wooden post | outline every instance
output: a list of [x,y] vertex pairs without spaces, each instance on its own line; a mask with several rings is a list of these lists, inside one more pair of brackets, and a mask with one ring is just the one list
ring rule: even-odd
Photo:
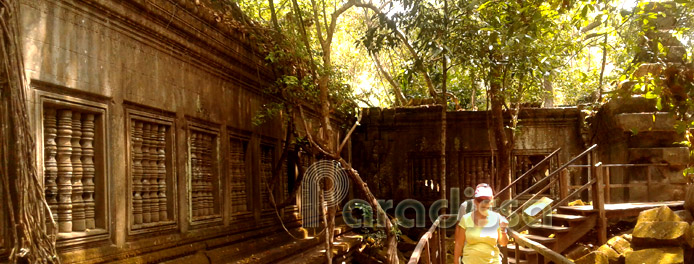
[[609,204],[610,202],[611,204],[611,198],[610,173],[610,167],[604,167],[606,166],[603,167],[604,171],[605,191],[605,203]]
[[651,191],[651,183],[652,185],[651,178],[651,168],[650,166],[646,166],[647,184],[647,202],[651,202],[651,196],[652,198]]
[[559,181],[560,191],[559,189],[560,196],[560,200],[564,200],[569,194],[569,188],[570,180],[568,170],[564,169],[560,172],[559,178],[560,177]]
[[595,181],[593,187],[592,185],[593,209],[598,213],[597,224],[598,240],[599,244],[605,244],[607,240],[607,232],[606,227],[607,227],[605,210],[604,207],[604,189],[602,185],[603,181],[603,176],[600,172],[601,167],[602,163],[598,162],[597,164],[591,164],[590,170],[592,175],[596,176]]

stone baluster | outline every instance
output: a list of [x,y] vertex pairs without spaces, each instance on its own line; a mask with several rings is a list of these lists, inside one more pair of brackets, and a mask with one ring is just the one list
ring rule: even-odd
[[151,222],[158,222],[160,221],[159,217],[160,213],[159,214],[158,177],[158,145],[157,141],[158,133],[158,125],[153,123],[151,126],[151,130],[148,138],[149,140],[149,182],[148,189],[150,201],[150,212]]
[[58,192],[58,226],[59,232],[72,232],[72,181],[71,181],[73,170],[71,160],[72,149],[71,145],[72,131],[72,111],[68,110],[58,110],[58,117],[57,144],[57,158],[58,176],[57,180]]
[[151,170],[150,165],[150,147],[151,123],[144,123],[143,127],[142,146],[142,151],[143,155],[142,162],[143,169],[142,186],[142,197],[143,223],[150,223],[152,218],[151,217],[151,199],[149,190],[150,182],[150,176]]
[[205,137],[206,148],[205,146],[205,156],[206,180],[205,178],[206,186],[207,203],[206,210],[206,215],[213,215],[214,202],[213,189],[213,182],[212,149],[214,145],[212,141],[213,137],[207,134]]
[[205,177],[204,152],[204,138],[202,133],[198,133],[196,141],[197,145],[197,165],[198,171],[197,169],[198,174],[197,179],[197,202],[198,216],[205,216],[205,204],[206,206],[205,197],[205,185],[204,181]]
[[199,214],[199,208],[198,201],[199,197],[198,190],[198,182],[199,172],[197,153],[197,133],[193,132],[192,131],[190,139],[190,144],[191,180],[191,191],[190,189],[191,199],[192,215],[196,218]]
[[80,142],[82,136],[81,125],[81,113],[77,112],[73,112],[72,121],[72,135],[71,142],[72,150],[71,161],[73,169],[72,186],[73,220],[73,231],[85,231],[86,227],[85,214],[83,196],[83,186],[82,182],[83,172],[82,164],[81,160],[82,156],[82,150]]
[[143,169],[142,160],[143,156],[142,149],[143,139],[142,141],[143,127],[143,123],[138,121],[132,120],[132,139],[133,151],[132,149],[133,165],[132,171],[133,189],[133,224],[143,224],[143,211],[142,188]]
[[159,220],[164,221],[168,220],[167,209],[166,182],[166,125],[160,125],[158,129],[157,140],[157,156],[158,172],[157,176],[159,205]]
[[82,153],[83,181],[83,198],[85,206],[85,221],[87,229],[95,229],[95,199],[94,195],[95,189],[95,185],[94,180],[95,176],[94,153],[94,148],[93,144],[95,133],[95,123],[94,125],[95,118],[95,114],[83,114],[84,119],[82,123],[82,141],[81,139]]
[[57,197],[58,193],[58,186],[56,182],[58,175],[58,165],[56,160],[57,150],[57,145],[56,141],[57,133],[57,129],[56,110],[51,108],[45,108],[44,116],[45,160],[44,162],[45,166],[45,190],[47,202],[54,220],[58,220],[58,201]]

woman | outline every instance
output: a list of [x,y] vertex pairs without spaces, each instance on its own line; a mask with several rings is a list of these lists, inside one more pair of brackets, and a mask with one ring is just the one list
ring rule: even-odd
[[506,228],[509,224],[504,217],[497,213],[490,210],[493,205],[493,192],[491,188],[488,184],[483,183],[476,186],[474,197],[474,210],[464,215],[456,227],[455,238],[454,259],[456,264],[480,264],[485,263],[501,264],[501,257],[497,244],[506,246],[508,242],[508,237],[506,233]]

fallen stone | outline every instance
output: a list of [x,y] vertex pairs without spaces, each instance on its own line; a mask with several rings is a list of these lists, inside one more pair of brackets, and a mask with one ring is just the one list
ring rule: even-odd
[[[607,241],[606,245],[608,245],[615,251],[620,255],[624,255],[627,251],[628,252],[634,251],[632,250],[630,241],[624,238],[625,234],[621,236],[616,236],[612,238]],[[631,239],[631,237],[629,234],[629,239]]]
[[670,247],[668,248],[651,248],[635,251],[630,252],[626,254],[625,260],[625,264],[684,264],[684,253],[682,247]]
[[567,258],[572,259],[578,259],[590,253],[591,251],[589,247],[583,244],[578,244],[573,246],[569,249],[565,255]]
[[691,213],[687,210],[679,210],[673,212],[682,219],[682,221],[690,223],[693,221],[694,221],[694,218]]
[[637,224],[643,221],[671,221],[678,222],[683,220],[676,214],[667,206],[660,206],[662,207],[642,211],[639,215],[637,219]]
[[604,253],[607,258],[609,263],[619,263],[619,259],[621,255],[613,249],[613,248],[606,244],[604,244],[597,249],[597,251]]
[[684,244],[688,241],[685,239],[689,236],[690,228],[688,223],[684,222],[667,221],[665,222],[656,222],[642,221],[637,223],[632,234],[632,243],[635,248],[660,247],[665,246],[676,246]]
[[684,202],[684,209],[690,212],[690,214],[694,215],[694,185],[688,185],[686,188],[686,192]]
[[568,203],[568,206],[582,206],[586,204],[581,200],[579,199]]
[[575,264],[607,264],[609,263],[608,258],[603,252],[599,251],[594,251],[574,261]]

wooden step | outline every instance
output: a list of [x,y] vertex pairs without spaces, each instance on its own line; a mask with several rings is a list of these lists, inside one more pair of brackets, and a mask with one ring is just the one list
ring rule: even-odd
[[552,217],[553,224],[555,220],[556,221],[562,223],[562,222],[566,223],[582,221],[586,219],[586,217],[581,215],[563,214],[550,214],[551,219]]
[[593,206],[559,206],[558,205],[557,210],[560,214],[577,215],[585,216],[590,215],[596,212],[592,207]]
[[551,238],[543,236],[534,235],[530,234],[525,234],[524,237],[539,243],[546,246],[551,244],[555,242],[556,240],[556,238]]
[[550,225],[545,225],[537,224],[539,225],[529,226],[529,230],[530,234],[544,236],[548,236],[551,234],[556,234],[568,232],[571,231],[569,227],[556,226]]
[[[519,252],[526,255],[530,255],[537,254],[537,252],[529,248],[524,247],[522,246],[518,246],[518,248]],[[515,244],[508,244],[507,247],[509,254],[515,256],[515,250],[517,245]]]
[[508,257],[508,263],[511,264],[527,264],[530,263],[526,260],[517,260],[517,259],[512,257]]

